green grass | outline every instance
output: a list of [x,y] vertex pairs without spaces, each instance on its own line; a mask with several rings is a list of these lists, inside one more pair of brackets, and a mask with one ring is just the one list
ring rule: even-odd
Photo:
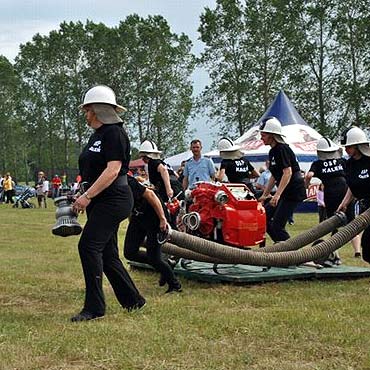
[[[78,324],[69,323],[70,316],[80,310],[84,296],[84,286],[77,248],[78,237],[61,238],[53,236],[50,231],[54,221],[54,208],[50,200],[49,209],[13,209],[7,205],[0,205],[1,238],[0,243],[0,369],[79,369],[168,370],[193,369],[197,370],[282,369],[286,370],[311,369],[370,369],[370,291],[369,279],[326,281],[298,281],[238,286],[227,284],[208,284],[183,279],[184,293],[176,295],[164,295],[164,289],[158,286],[158,275],[152,272],[135,270],[130,273],[149,303],[143,312],[130,314],[120,308],[109,285],[105,281],[105,291],[108,309],[106,317],[100,321]],[[295,225],[288,228],[293,235],[317,223],[317,215],[297,215]],[[351,246],[345,246],[339,251],[346,264],[368,266],[363,261],[354,260]],[[125,227],[123,223],[120,233],[121,253]],[[78,219],[83,225],[84,215]]]

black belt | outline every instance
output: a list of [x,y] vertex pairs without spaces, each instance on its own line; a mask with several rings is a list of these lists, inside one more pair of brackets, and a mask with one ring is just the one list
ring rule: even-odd
[[128,184],[127,175],[121,175],[116,178],[116,180],[111,184],[114,185],[112,184],[119,186],[129,185]]
[[[115,186],[123,186],[128,185],[127,175],[121,175],[117,177],[110,186],[114,185]],[[80,182],[80,187],[82,191],[82,192],[86,192],[90,187],[91,185],[89,182],[85,181],[81,183]]]

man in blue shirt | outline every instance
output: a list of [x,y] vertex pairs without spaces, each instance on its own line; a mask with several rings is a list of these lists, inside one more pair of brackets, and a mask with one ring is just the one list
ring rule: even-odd
[[183,174],[184,175],[183,182],[183,188],[186,189],[189,187],[192,188],[195,182],[200,181],[207,181],[214,180],[215,174],[215,167],[213,162],[211,158],[202,157],[201,153],[202,147],[201,141],[199,139],[195,139],[191,141],[190,148],[194,156],[186,162]]

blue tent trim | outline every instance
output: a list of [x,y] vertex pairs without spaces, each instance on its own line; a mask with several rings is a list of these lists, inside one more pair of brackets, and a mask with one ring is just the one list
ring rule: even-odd
[[[301,163],[310,163],[317,160],[319,158],[315,155],[298,155],[297,157],[297,161]],[[268,155],[262,154],[258,155],[247,155],[246,158],[251,162],[263,162],[267,160],[268,159]],[[221,163],[222,159],[223,158],[217,157],[212,157],[213,163],[217,164]]]
[[285,126],[297,124],[304,125],[308,125],[298,112],[282,89],[280,91],[270,106],[263,115],[260,119],[257,124],[258,124],[265,118],[269,116],[273,116],[279,119],[282,125]]

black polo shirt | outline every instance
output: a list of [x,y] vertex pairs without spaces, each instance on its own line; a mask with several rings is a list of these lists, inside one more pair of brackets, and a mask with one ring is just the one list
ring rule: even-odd
[[222,159],[220,169],[225,169],[225,173],[227,177],[229,182],[234,183],[240,183],[247,182],[251,175],[254,169],[252,165],[249,160],[244,157],[240,157],[242,158],[234,160],[230,159]]
[[[96,181],[97,179],[106,168],[108,162],[117,160],[122,162],[122,166],[118,176],[127,174],[130,157],[130,143],[126,132],[122,126],[122,122],[117,124],[103,125],[92,134],[87,144],[80,155],[79,160],[79,168],[81,177],[83,182],[87,181],[90,185]],[[115,193],[114,189],[115,187],[113,184],[97,196],[110,195]]]
[[370,157],[363,155],[360,159],[356,160],[352,158],[348,158],[347,165],[346,174],[347,183],[353,195],[358,199],[370,199]]
[[345,176],[346,166],[346,161],[342,157],[337,159],[319,160],[313,162],[311,166],[309,171],[314,173],[314,176],[320,179],[324,186],[324,192],[326,197],[334,197],[342,195],[346,192],[347,188],[346,180]]
[[269,160],[270,162],[269,169],[272,175],[275,179],[278,187],[282,178],[284,169],[290,167],[292,171],[292,175],[290,180],[288,184],[281,195],[281,198],[293,201],[301,201],[306,198],[306,193],[304,185],[304,180],[300,172],[300,168],[295,155],[289,146],[290,145],[278,143],[275,147],[271,148],[269,152]]

